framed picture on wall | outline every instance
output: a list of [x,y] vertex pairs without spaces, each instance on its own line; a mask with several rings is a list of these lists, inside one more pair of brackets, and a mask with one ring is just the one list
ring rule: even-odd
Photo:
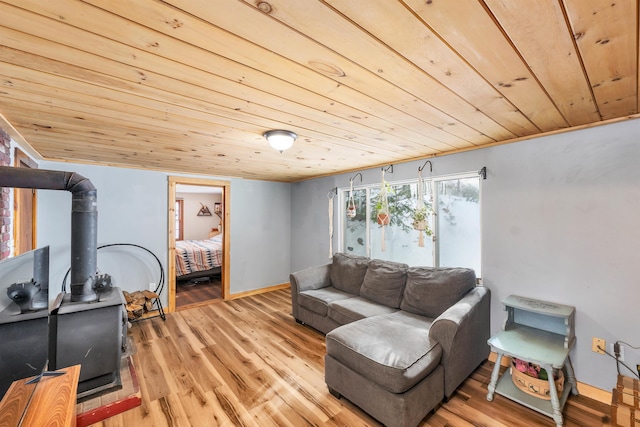
[[220,213],[221,211],[221,203],[214,203],[214,212],[216,213]]

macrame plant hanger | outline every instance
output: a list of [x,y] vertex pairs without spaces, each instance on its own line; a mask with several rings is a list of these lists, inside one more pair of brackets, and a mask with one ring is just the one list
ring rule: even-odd
[[[422,176],[422,172],[419,168],[418,177],[418,197],[416,209],[420,210],[421,208],[426,209],[424,202],[424,184]],[[414,221],[414,228],[418,228],[419,234],[418,247],[424,247],[424,232],[423,228],[416,227],[416,223]]]
[[350,187],[348,201],[347,206],[347,210],[346,214],[348,218],[353,218],[356,216],[357,212],[353,194],[353,179],[354,178],[350,179]]
[[423,216],[419,218],[414,218],[413,227],[419,231],[418,247],[424,247],[424,234],[431,235],[430,223],[432,210],[433,196],[430,186],[431,186],[431,180],[429,186],[429,204],[425,203],[424,198],[424,190],[425,184],[422,175],[422,171],[429,162],[430,170],[430,176],[432,171],[432,163],[428,159],[423,166],[418,168],[417,199],[416,212],[424,212]]
[[360,176],[361,183],[362,181],[362,174],[359,172],[354,175],[354,176],[350,178],[350,186],[346,215],[349,218],[353,218],[356,216],[357,212],[356,206],[354,198],[353,182],[356,177]]
[[[385,226],[390,223],[390,214],[388,200],[387,185],[385,179],[385,168],[381,168],[381,187],[379,195],[379,206],[377,213],[377,220],[381,227],[381,250],[382,252],[386,251],[385,232]],[[393,165],[390,166],[392,172]]]

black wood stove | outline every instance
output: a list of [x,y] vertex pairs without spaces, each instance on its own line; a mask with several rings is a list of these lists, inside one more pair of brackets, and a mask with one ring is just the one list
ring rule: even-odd
[[[71,292],[58,294],[52,307],[48,307],[49,248],[40,248],[28,254],[2,261],[0,265],[0,283],[8,283],[6,293],[10,301],[0,302],[0,397],[4,395],[10,384],[15,380],[39,374],[44,369],[55,370],[77,364],[81,365],[78,394],[80,400],[120,386],[120,364],[126,344],[126,320],[125,301],[120,288],[112,287],[109,275],[97,275],[97,191],[89,180],[72,172],[0,167],[0,187],[64,190],[72,192],[71,243]],[[25,268],[30,274],[24,275]]]

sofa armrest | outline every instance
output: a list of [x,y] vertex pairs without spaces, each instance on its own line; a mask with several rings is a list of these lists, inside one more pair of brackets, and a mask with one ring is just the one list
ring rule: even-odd
[[298,295],[299,293],[307,290],[325,288],[331,285],[330,275],[331,271],[331,264],[327,264],[321,266],[313,267],[290,274],[291,295],[292,303],[292,311],[294,318],[298,319]]
[[445,396],[450,397],[459,385],[488,357],[490,350],[487,341],[490,336],[490,289],[483,287],[475,287],[459,301],[434,320],[429,330],[430,338],[439,342],[443,350],[441,364],[444,368],[445,390]]

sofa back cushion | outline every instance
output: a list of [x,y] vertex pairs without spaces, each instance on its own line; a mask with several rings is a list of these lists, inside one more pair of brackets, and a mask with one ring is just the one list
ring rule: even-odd
[[375,259],[369,262],[360,293],[361,296],[378,303],[393,308],[400,308],[406,281],[408,265],[402,263],[380,260]]
[[458,301],[476,285],[476,278],[474,270],[465,268],[446,268],[412,267],[407,270],[407,281],[401,305],[402,310],[432,318],[436,318],[448,308]]
[[336,288],[355,295],[360,295],[360,291],[368,266],[369,258],[361,256],[342,253],[335,253],[333,258],[330,276],[332,285]]

